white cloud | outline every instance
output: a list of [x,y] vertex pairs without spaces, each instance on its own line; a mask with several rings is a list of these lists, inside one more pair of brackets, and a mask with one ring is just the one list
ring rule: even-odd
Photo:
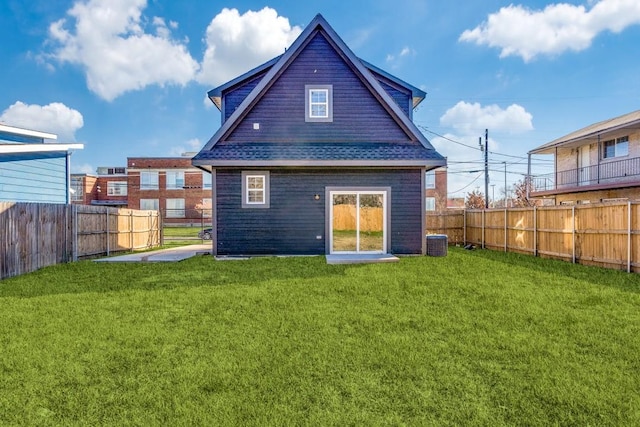
[[389,63],[394,63],[393,66],[395,68],[399,65],[398,63],[401,59],[406,57],[415,55],[415,50],[412,49],[407,46],[404,46],[398,53],[394,54],[387,54],[386,58],[386,62]]
[[72,162],[71,166],[72,170],[72,173],[88,174],[92,174],[95,175],[96,173],[96,168],[93,166],[87,163],[81,164],[82,165],[77,165]]
[[461,197],[478,187],[484,193],[484,153],[480,150],[479,139],[485,144],[485,129],[489,130],[489,153],[490,184],[495,186],[496,197],[501,197],[505,175],[501,172],[506,160],[509,164],[508,187],[526,166],[526,158],[503,157],[497,153],[507,154],[511,156],[522,156],[514,142],[514,138],[507,136],[533,130],[532,115],[519,105],[514,104],[505,108],[495,105],[482,106],[481,104],[461,101],[446,111],[440,118],[440,125],[452,129],[452,131],[429,139],[436,150],[448,158],[448,191],[450,196]]
[[303,30],[297,26],[291,26],[288,19],[278,15],[276,10],[266,7],[258,12],[250,11],[240,15],[237,9],[224,8],[210,23],[206,31],[206,49],[200,71],[196,79],[201,83],[216,86],[229,80],[283,53]]
[[29,105],[19,101],[4,110],[0,116],[0,121],[8,125],[34,130],[52,133],[58,135],[58,142],[75,141],[75,132],[79,129],[83,127],[83,117],[80,112],[61,103],[51,103],[44,106],[33,104]]
[[183,153],[192,152],[198,152],[204,145],[198,138],[194,138],[187,141],[185,141],[183,145],[179,146],[175,146],[170,148],[169,153],[170,156],[182,156]]
[[521,105],[513,104],[504,109],[496,105],[483,106],[478,103],[468,103],[460,100],[454,107],[447,110],[444,115],[440,118],[440,123],[445,126],[449,126],[466,135],[473,134],[478,134],[486,129],[498,132],[518,133],[533,130],[532,115],[525,110]]
[[168,84],[184,85],[193,79],[199,68],[198,64],[190,55],[185,45],[170,38],[172,29],[177,27],[176,23],[170,22],[168,27],[163,18],[155,17],[150,21],[155,28],[156,35],[146,33],[143,27],[142,11],[146,6],[146,0],[78,0],[67,13],[70,18],[58,20],[49,26],[50,40],[57,46],[50,56],[60,62],[80,65],[85,71],[88,88],[102,98],[109,101],[128,91],[137,90],[153,84],[163,85]]
[[479,45],[501,48],[500,57],[521,56],[526,63],[539,55],[557,55],[568,50],[580,51],[589,47],[596,36],[603,31],[619,32],[632,25],[640,24],[640,3],[636,0],[601,0],[593,5],[589,11],[583,5],[577,6],[564,3],[552,4],[541,10],[532,10],[520,5],[512,5],[501,8],[498,12],[490,14],[485,22],[473,29],[464,31],[459,38],[460,41],[474,42]]

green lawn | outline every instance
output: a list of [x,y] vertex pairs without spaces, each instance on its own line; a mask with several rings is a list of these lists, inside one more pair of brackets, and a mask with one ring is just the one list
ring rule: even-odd
[[250,425],[581,425],[640,425],[640,276],[501,252],[450,250],[448,257],[408,257],[395,264],[355,265],[326,265],[324,257],[272,258],[217,262],[207,256],[169,264],[116,264],[81,262],[47,268],[34,273],[0,282],[0,425]]

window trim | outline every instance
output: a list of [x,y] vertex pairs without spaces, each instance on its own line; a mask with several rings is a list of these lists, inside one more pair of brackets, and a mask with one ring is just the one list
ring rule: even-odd
[[[437,198],[428,196],[426,197],[425,198],[425,212],[435,212],[436,210],[436,199]],[[426,202],[428,201],[432,203],[430,203]],[[429,208],[432,207],[432,209]]]
[[[165,188],[168,190],[183,190],[185,186],[185,172],[181,170],[172,170],[165,172]],[[170,186],[169,179],[170,175],[172,178],[173,182]],[[180,180],[182,181],[182,185],[179,184]]]
[[[139,200],[139,204],[140,210],[159,210],[160,205],[159,204],[159,199],[155,198],[140,198]],[[156,207],[152,209],[147,209],[142,207],[143,201],[152,201],[156,202],[152,204]]]
[[[185,211],[186,213],[185,204],[185,198],[165,198],[165,218],[185,218]],[[175,208],[169,208],[169,204],[170,200],[173,204],[174,201],[181,201],[182,207]]]
[[[156,171],[141,171],[140,174],[140,190],[159,190],[159,173]],[[153,184],[147,184],[143,183],[143,176],[155,176],[155,183]]]
[[[242,208],[260,208],[264,209],[270,207],[270,175],[269,171],[242,171]],[[264,198],[262,203],[253,202],[249,202],[249,190],[248,181],[250,177],[263,177],[264,189],[263,187]]]
[[[611,159],[628,156],[629,154],[629,136],[623,136],[621,137],[615,138],[608,140],[602,142],[602,159]],[[623,154],[618,153],[618,146],[624,143],[626,147],[626,152]],[[607,144],[611,144],[613,148],[613,155],[609,156],[607,154]]]
[[[305,122],[333,122],[333,85],[305,85]],[[312,110],[312,98],[311,93],[314,91],[325,91],[327,94],[327,98],[326,102],[327,112],[326,116],[318,117],[311,116]]]
[[107,196],[127,196],[128,192],[128,181],[107,181]]
[[433,170],[426,171],[425,174],[425,189],[435,189],[436,187],[436,176],[435,169],[431,169]]

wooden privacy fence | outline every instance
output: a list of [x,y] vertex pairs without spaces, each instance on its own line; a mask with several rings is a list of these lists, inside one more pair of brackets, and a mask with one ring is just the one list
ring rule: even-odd
[[104,207],[73,205],[0,202],[0,279],[30,272],[49,265],[67,262],[90,256],[107,255],[116,252],[144,249],[160,245],[160,224],[158,211],[142,211]]
[[[333,205],[333,228],[336,230],[356,230],[356,210],[355,206],[343,204],[345,205]],[[360,231],[383,231],[383,209],[380,207],[360,207]]]
[[640,272],[640,202],[599,204],[480,210],[465,210],[435,214],[428,214],[426,220],[428,233],[448,234],[450,243],[474,244],[480,247],[508,252],[528,253],[537,256],[566,260],[571,262],[625,270],[629,272]]

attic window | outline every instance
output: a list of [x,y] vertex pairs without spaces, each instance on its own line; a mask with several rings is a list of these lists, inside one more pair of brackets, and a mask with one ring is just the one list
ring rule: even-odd
[[332,122],[333,120],[332,85],[305,85],[305,120],[308,122]]

